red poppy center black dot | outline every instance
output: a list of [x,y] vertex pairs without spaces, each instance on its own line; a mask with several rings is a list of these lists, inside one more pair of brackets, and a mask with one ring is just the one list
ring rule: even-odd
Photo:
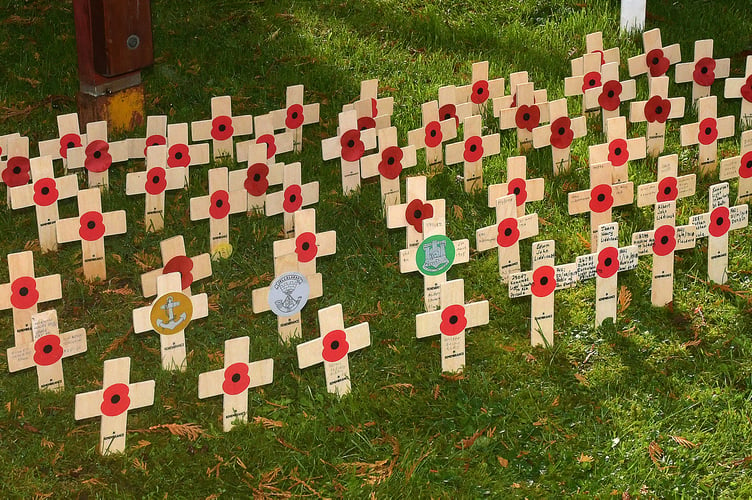
[[613,90],[609,90],[611,91],[608,91],[607,95],[609,98],[613,98],[615,94]]
[[94,158],[99,159],[101,156],[101,152],[99,151],[95,151],[93,154]]
[[158,175],[154,175],[152,178],[152,182],[155,184],[158,184],[160,180],[160,177]]
[[548,281],[549,281],[548,277],[545,277],[545,276],[541,278],[540,282],[543,286],[547,285]]
[[20,174],[21,172],[21,168],[18,166],[17,166],[13,168],[13,173],[16,174]]
[[747,162],[745,166],[748,169],[752,169],[752,160],[751,160]]
[[597,201],[602,202],[605,200],[605,195],[603,193],[599,193],[597,197]]
[[236,373],[234,374],[233,374],[231,378],[232,382],[237,383],[239,382],[241,378],[240,374]]
[[355,144],[354,139],[353,141],[352,139],[347,142],[347,146],[350,148],[353,148]]
[[652,60],[652,64],[655,65],[657,65],[659,63],[659,59],[658,57],[654,57]]
[[595,86],[596,83],[595,79],[590,79],[588,83],[591,86]]
[[[360,130],[363,131],[367,130],[369,128],[365,125],[364,125],[360,127]],[[352,147],[351,145],[350,147]]]
[[91,230],[93,230],[96,226],[96,222],[92,221],[89,221],[87,224],[87,228]]
[[614,152],[618,156],[622,154],[622,149],[617,147]]
[[668,244],[669,239],[668,236],[663,236],[660,241],[662,245],[664,245]]
[[705,132],[706,135],[711,135],[712,131],[713,130],[709,127],[706,127]]
[[657,114],[662,114],[663,110],[662,106],[657,106],[655,110]]
[[183,155],[181,152],[176,152],[174,156],[175,158],[175,159],[179,160],[182,159]]
[[292,118],[295,119],[297,119],[298,115],[298,112],[293,112],[292,114]]
[[564,127],[560,127],[558,130],[558,134],[560,135],[564,135],[565,133],[565,129]]
[[111,401],[112,404],[118,404],[121,398],[120,395],[116,394],[112,396],[110,401]]
[[330,346],[332,350],[337,350],[339,347],[340,346],[339,341],[335,341],[337,340],[331,342],[331,346]]
[[511,236],[512,232],[511,228],[506,228],[504,231],[504,235],[507,237]]
[[75,143],[73,141],[69,141],[66,145],[67,148],[71,148],[75,147]]
[[45,195],[49,194],[50,190],[48,187],[44,187],[41,189],[41,193],[44,195]]
[[481,87],[480,86],[477,90],[477,94],[479,95],[483,95],[483,88]]
[[220,132],[224,132],[226,129],[226,125],[222,124],[220,125],[219,125],[218,129]]
[[52,352],[53,348],[50,344],[46,344],[42,349],[45,354],[49,354]]
[[458,316],[456,315],[451,315],[449,319],[449,323],[453,325],[457,323],[459,320]]
[[155,146],[160,145],[160,143],[155,141],[155,142],[152,143],[151,146]]
[[420,210],[415,210],[413,215],[416,219],[420,219],[422,216],[422,211]]
[[291,194],[289,198],[289,200],[292,204],[293,203],[296,201],[297,197],[295,194]]
[[261,175],[257,173],[253,175],[253,180],[257,182],[261,179]]
[[305,251],[309,250],[310,246],[310,243],[306,242],[305,241],[302,245],[302,249]]
[[716,223],[718,226],[722,226],[724,222],[724,221],[723,217],[719,217],[716,219]]
[[706,74],[708,72],[708,68],[704,66],[704,67],[701,68],[701,73]]
[[432,137],[436,137],[437,133],[436,130],[431,130],[430,132],[430,136]]
[[215,204],[217,208],[220,208],[224,205],[223,200],[219,199],[217,199]]
[[610,257],[605,259],[604,263],[606,267],[610,267],[612,264],[612,260]]
[[395,158],[393,157],[389,157],[387,161],[387,162],[389,165],[393,165],[395,162]]
[[523,120],[527,121],[530,120],[530,114],[528,113],[524,113],[523,116]]
[[672,188],[670,187],[665,187],[664,189],[664,193],[665,195],[669,195],[672,191]]
[[27,287],[22,287],[19,291],[19,295],[24,296],[24,298],[27,294],[28,296],[29,290]]
[[519,195],[521,191],[519,187],[515,187],[513,191],[513,192],[515,195]]
[[471,152],[475,152],[477,148],[477,146],[473,144],[474,145],[471,145],[469,149]]
[[452,117],[452,115],[448,113],[446,113],[443,118],[444,120],[448,119]]

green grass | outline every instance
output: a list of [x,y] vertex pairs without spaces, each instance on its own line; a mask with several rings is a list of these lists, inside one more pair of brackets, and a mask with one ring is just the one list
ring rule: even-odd
[[[8,375],[5,354],[0,356],[0,491],[4,497],[203,497],[297,496],[405,498],[629,497],[750,497],[750,451],[752,229],[731,233],[731,276],[727,288],[706,285],[706,242],[677,256],[674,306],[657,310],[650,305],[650,257],[618,281],[632,293],[632,302],[614,323],[594,328],[593,282],[556,294],[556,345],[548,349],[529,347],[529,299],[510,300],[499,279],[495,252],[473,255],[470,263],[451,269],[450,278],[464,278],[466,300],[490,300],[491,323],[467,333],[467,368],[461,377],[441,376],[438,340],[415,340],[415,315],[422,311],[422,278],[398,273],[396,265],[405,232],[385,229],[377,183],[366,183],[359,195],[341,196],[338,161],[322,162],[319,140],[334,135],[340,106],[357,98],[360,80],[378,78],[383,94],[395,97],[394,121],[403,144],[408,130],[419,127],[421,103],[435,98],[439,86],[469,82],[471,62],[489,59],[492,77],[526,69],[538,88],[547,88],[551,99],[561,97],[570,59],[583,52],[586,32],[603,31],[605,47],[621,46],[624,78],[627,57],[643,52],[639,35],[618,35],[618,1],[471,2],[434,1],[252,2],[228,0],[181,2],[166,0],[152,2],[156,64],[144,72],[148,114],[168,114],[172,123],[206,119],[213,95],[232,95],[234,113],[261,114],[283,106],[286,85],[305,84],[307,102],[321,102],[321,125],[306,127],[303,154],[280,156],[281,161],[302,161],[304,181],[321,180],[318,229],[338,231],[338,254],[319,260],[326,295],[312,301],[303,314],[306,340],[317,333],[316,309],[342,302],[346,325],[369,320],[373,346],[349,357],[354,391],[341,400],[326,393],[321,366],[299,371],[294,348],[277,343],[275,317],[251,312],[251,289],[266,284],[272,270],[271,243],[281,235],[281,217],[231,217],[232,258],[214,264],[214,275],[193,288],[208,293],[213,310],[187,332],[189,363],[185,374],[161,371],[157,336],[132,333],[131,310],[147,303],[140,295],[140,261],[157,268],[159,240],[183,233],[189,255],[208,251],[208,223],[188,221],[189,198],[207,193],[206,168],[194,168],[189,191],[168,195],[170,211],[162,234],[143,232],[143,197],[125,197],[125,171],[143,168],[135,160],[111,173],[112,190],[102,199],[105,210],[127,209],[129,234],[107,239],[108,280],[91,285],[81,279],[80,245],[66,243],[56,255],[35,254],[37,276],[61,273],[65,299],[54,303],[63,330],[87,328],[88,353],[64,361],[66,390],[59,394],[38,394],[34,370]],[[71,2],[1,1],[6,17],[0,24],[0,134],[18,131],[36,142],[56,136],[56,115],[74,111],[77,78]],[[732,57],[732,76],[739,76],[752,46],[748,2],[664,1],[650,1],[648,27],[661,27],[664,44],[681,43],[683,60],[691,60],[694,39],[715,38],[715,57]],[[99,422],[73,420],[74,394],[100,388],[104,358],[132,357],[131,381],[156,379],[155,405],[129,414],[128,448],[122,456],[101,458],[96,451]],[[275,358],[275,383],[249,393],[249,415],[278,423],[277,428],[250,423],[226,434],[221,431],[221,398],[197,399],[198,373],[219,368],[224,340],[242,335],[251,337],[251,359]],[[586,139],[575,142],[573,172],[552,180],[550,151],[528,153],[528,175],[546,177],[546,200],[528,205],[544,219],[538,239],[556,239],[558,264],[587,252],[588,217],[567,215],[566,191],[587,187],[587,146],[605,141],[595,121]],[[483,195],[466,195],[455,179],[459,169],[447,168],[429,180],[429,197],[447,199],[449,236],[474,240],[474,230],[494,222]],[[0,256],[34,246],[36,226],[32,210],[12,211],[2,202]],[[652,227],[652,210],[633,207],[614,210],[624,244],[632,232]],[[513,132],[502,132],[502,154],[485,162],[486,185],[505,178],[505,158],[514,154]],[[716,176],[699,180],[696,197],[679,202],[678,223],[707,210],[708,189]],[[666,153],[679,153],[681,175],[695,169],[697,149],[678,146],[679,123],[669,124]],[[655,160],[632,163],[631,177],[636,185],[655,180]],[[13,345],[11,313],[0,313],[0,353]],[[164,424],[200,425],[198,438],[170,434]],[[739,153],[739,135],[721,142],[721,157]],[[719,116],[739,113],[739,101],[719,99]],[[671,85],[670,95],[690,96],[690,85]],[[60,203],[63,217],[76,214],[75,202]],[[530,266],[530,242],[522,245],[523,269]],[[639,99],[648,93],[644,76],[638,79]],[[570,113],[578,113],[580,99],[570,99]],[[7,265],[1,265],[0,282],[8,282]],[[635,125],[629,135],[644,134],[644,125]],[[689,110],[681,124],[697,118]]]

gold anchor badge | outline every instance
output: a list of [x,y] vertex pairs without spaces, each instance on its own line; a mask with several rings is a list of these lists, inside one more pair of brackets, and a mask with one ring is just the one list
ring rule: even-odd
[[153,303],[150,314],[150,319],[153,329],[158,333],[162,335],[171,335],[183,331],[191,321],[193,312],[193,306],[191,298],[180,292],[171,292],[160,297]]

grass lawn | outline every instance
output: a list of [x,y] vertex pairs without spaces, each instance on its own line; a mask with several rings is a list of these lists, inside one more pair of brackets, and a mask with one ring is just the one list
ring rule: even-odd
[[[268,284],[273,276],[272,243],[282,236],[282,216],[231,216],[232,257],[213,263],[213,275],[192,288],[209,295],[210,313],[187,330],[188,364],[186,373],[161,371],[158,335],[133,333],[131,310],[151,303],[141,295],[140,274],[160,266],[159,241],[183,234],[189,256],[209,251],[209,223],[189,221],[189,199],[207,194],[207,167],[192,167],[190,189],[169,193],[165,230],[156,234],[143,230],[144,196],[125,196],[125,172],[144,169],[137,159],[113,168],[103,208],[127,211],[128,233],[106,239],[108,280],[90,283],[81,276],[81,244],[63,244],[56,254],[39,253],[34,210],[11,210],[0,194],[0,255],[34,249],[36,276],[61,273],[64,299],[41,306],[57,308],[62,332],[85,327],[89,351],[64,361],[66,385],[63,393],[39,394],[34,369],[9,375],[5,351],[14,345],[11,312],[0,312],[0,490],[4,498],[175,497],[179,498],[318,497],[375,498],[752,497],[752,318],[752,228],[731,232],[729,281],[724,287],[707,284],[707,240],[676,256],[674,303],[662,309],[650,305],[651,257],[641,258],[637,269],[618,276],[625,297],[617,321],[594,327],[594,282],[556,293],[555,342],[550,348],[530,347],[530,299],[511,299],[499,279],[496,252],[471,253],[470,262],[450,269],[449,279],[464,278],[466,301],[490,301],[490,323],[467,334],[467,366],[461,375],[441,374],[439,340],[415,338],[415,315],[423,311],[423,278],[399,273],[398,253],[405,245],[404,230],[386,229],[377,182],[368,182],[351,198],[341,195],[339,160],[321,161],[321,139],[334,136],[341,106],[358,98],[360,80],[379,78],[380,95],[394,97],[393,121],[403,146],[409,130],[420,127],[420,104],[436,98],[439,86],[469,83],[471,63],[488,59],[492,78],[527,69],[537,88],[547,88],[550,100],[563,97],[571,59],[585,52],[585,34],[602,30],[605,47],[621,47],[621,79],[627,79],[627,58],[643,52],[641,36],[618,34],[619,1],[530,0],[482,2],[390,0],[332,1],[152,1],[156,64],[144,72],[147,114],[166,114],[171,123],[208,119],[211,96],[232,95],[233,113],[258,115],[284,107],[286,86],[305,84],[306,102],[321,102],[321,124],[305,127],[303,153],[279,155],[279,161],[302,163],[304,181],[320,180],[320,201],[316,206],[318,231],[337,230],[337,254],[318,260],[325,293],[303,310],[304,340],[318,336],[317,310],[341,302],[347,326],[368,320],[372,346],[349,356],[353,392],[340,399],[327,393],[322,366],[299,370],[295,347],[278,343],[275,316],[251,312],[251,290]],[[71,1],[0,0],[0,135],[17,132],[30,137],[33,156],[39,141],[57,137],[56,116],[74,111],[78,83]],[[731,57],[731,77],[743,76],[746,56],[752,53],[749,1],[648,1],[648,28],[660,27],[664,44],[681,43],[682,61],[691,61],[695,39],[715,38],[714,57]],[[605,142],[598,117],[588,121],[588,137],[574,141],[572,171],[553,178],[550,147],[527,153],[528,177],[546,177],[546,199],[527,206],[541,218],[539,240],[555,239],[557,265],[589,252],[589,217],[567,215],[567,192],[588,188],[587,146]],[[96,451],[100,420],[74,420],[74,394],[101,389],[103,360],[126,356],[132,359],[131,381],[156,380],[155,405],[129,413],[126,453],[103,458]],[[249,335],[251,360],[274,358],[274,383],[249,392],[249,423],[222,433],[221,398],[198,400],[198,375],[221,367],[224,340]],[[460,165],[430,175],[428,197],[446,199],[448,236],[475,244],[475,230],[496,223],[485,192],[467,195],[458,179]],[[666,152],[679,154],[679,174],[697,171],[697,147],[680,147],[678,126],[698,119],[688,105],[684,119],[668,121]],[[653,210],[634,205],[614,210],[621,246],[630,242],[632,232],[653,228]],[[514,131],[501,131],[501,154],[484,161],[485,186],[506,180],[506,158],[517,154]],[[707,210],[709,186],[718,182],[717,173],[698,179],[696,195],[678,202],[677,224]],[[630,179],[637,185],[655,181],[656,159],[632,161]],[[740,100],[723,99],[723,83],[714,84],[719,116],[739,115]],[[720,158],[739,154],[739,130],[732,138],[720,141]],[[669,95],[691,97],[691,85],[672,82]],[[530,239],[521,245],[523,271],[531,267]],[[74,200],[60,203],[61,218],[78,214]],[[638,101],[648,96],[645,75],[637,77]],[[422,152],[408,175],[426,173]],[[645,135],[644,123],[630,125],[629,137]],[[569,98],[570,116],[579,115],[580,98]],[[498,121],[488,115],[484,122],[489,132],[498,132]],[[10,281],[5,256],[0,283]],[[731,201],[736,199],[736,181],[731,181]],[[144,136],[143,128],[126,136]]]

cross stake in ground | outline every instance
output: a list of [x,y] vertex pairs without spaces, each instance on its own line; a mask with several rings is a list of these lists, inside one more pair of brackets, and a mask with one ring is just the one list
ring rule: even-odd
[[[270,185],[278,185],[283,183],[284,163],[272,163],[267,157],[267,144],[248,141],[245,147],[247,151],[244,155],[249,166],[245,169],[233,170],[229,172],[229,183],[233,186],[238,186],[242,184],[247,194],[246,206],[248,211],[254,211],[263,212],[265,207],[267,192]],[[243,149],[238,144],[238,155]]]
[[696,40],[694,47],[694,60],[690,62],[682,63],[677,64],[675,70],[675,79],[677,83],[693,82],[692,95],[693,104],[697,103],[698,99],[709,96],[712,84],[717,80],[727,78],[730,73],[730,58],[718,59],[713,58],[713,39],[706,39],[704,40]]
[[462,99],[459,95],[457,87],[453,85],[442,86],[438,90],[438,95],[439,117],[440,121],[454,119],[456,129],[468,117],[473,115],[472,110],[473,104]]
[[440,121],[438,101],[434,100],[422,104],[421,108],[422,112],[422,127],[408,132],[408,143],[418,150],[425,148],[426,166],[442,165],[443,160],[443,143],[456,138],[457,134],[457,129],[455,120],[451,118]]
[[[359,99],[353,103],[343,106],[342,112],[356,110],[356,115],[357,129],[363,131],[369,129],[374,129],[377,131],[391,126],[391,116],[393,112],[394,102],[393,97],[378,97],[378,79],[370,79],[361,82]],[[366,147],[366,151],[373,148]]]
[[544,178],[526,179],[526,157],[522,156],[507,157],[507,182],[488,186],[488,204],[489,208],[496,208],[496,199],[506,195],[511,194],[515,195],[515,202],[517,209],[517,216],[522,217],[526,212],[526,203],[532,201],[539,201],[543,199],[544,193]]
[[282,191],[267,194],[266,207],[266,216],[273,216],[283,213],[283,225],[285,236],[290,239],[294,234],[294,213],[304,207],[317,203],[319,199],[319,182],[315,181],[304,184],[302,182],[300,162],[284,165],[282,177]]
[[226,340],[224,346],[224,368],[199,374],[198,383],[198,395],[200,399],[223,395],[223,408],[222,415],[223,431],[228,432],[238,423],[245,423],[248,419],[248,392],[251,388],[269,384],[273,381],[273,359],[269,358],[253,362],[248,362],[250,338],[246,336]]
[[737,203],[748,203],[752,198],[752,130],[745,130],[741,135],[741,147],[739,156],[722,159],[720,169],[720,180],[727,180],[735,178],[739,178],[737,193]]
[[285,129],[287,133],[292,133],[294,150],[297,154],[302,151],[303,137],[303,126],[318,123],[320,119],[319,114],[320,103],[303,104],[304,100],[304,85],[287,86],[286,93],[286,103],[285,108],[271,112],[274,130],[278,130]]
[[294,218],[294,237],[275,241],[273,245],[274,255],[279,256],[295,253],[298,264],[298,269],[303,275],[308,276],[315,274],[317,258],[336,254],[336,234],[334,230],[318,233],[316,229],[316,213],[314,208],[295,211]]
[[180,272],[182,293],[188,296],[192,295],[191,286],[194,282],[211,276],[212,272],[210,253],[204,253],[191,257],[187,257],[183,236],[179,235],[160,242],[160,250],[163,267],[155,270],[150,271],[141,275],[141,284],[144,297],[150,297],[157,294],[157,280],[159,276],[175,272]]
[[0,177],[7,187],[6,191],[8,204],[11,205],[11,190],[15,187],[27,186],[31,178],[31,166],[29,148],[29,137],[19,135],[7,139],[5,147],[0,149],[6,154],[8,160],[0,161]]
[[234,160],[234,137],[253,134],[253,120],[251,115],[232,116],[231,96],[221,96],[211,98],[211,113],[213,117],[209,120],[191,122],[191,134],[193,141],[206,141],[212,138],[213,146],[213,158],[217,159],[223,156],[228,156]]
[[464,119],[463,130],[463,141],[450,144],[446,146],[446,164],[451,165],[463,162],[463,168],[464,190],[469,193],[483,189],[483,158],[500,154],[500,134],[482,135],[482,116],[474,115]]
[[401,203],[400,175],[404,168],[409,168],[417,165],[416,151],[414,146],[410,145],[400,148],[398,145],[397,130],[395,126],[378,130],[378,143],[380,151],[376,154],[364,157],[361,161],[361,175],[363,179],[379,176],[381,193],[382,206],[386,207]]
[[601,67],[602,55],[599,53],[586,53],[581,57],[571,60],[572,72],[572,76],[564,79],[564,95],[568,97],[577,96],[582,96],[582,115],[597,110],[597,106],[590,109],[586,108],[585,95],[586,91],[592,89],[602,88],[602,82]]
[[[503,98],[494,100],[494,114],[499,117],[501,130],[517,128],[517,146],[520,153],[528,151],[533,147],[533,130],[541,124],[549,121],[549,106],[546,89],[535,90],[533,82],[527,82],[527,73],[524,72],[524,82],[516,83],[516,74],[510,75],[510,85],[514,85],[512,96],[507,96]],[[511,103],[506,97],[512,97]]]
[[752,127],[752,55],[748,55],[746,61],[744,77],[738,78],[729,78],[725,81],[724,96],[726,99],[741,98],[740,123],[741,127],[746,128]]
[[8,152],[7,150],[9,141],[11,141],[19,138],[22,136],[17,132],[8,134],[0,135],[0,159],[8,159]]
[[77,113],[69,113],[71,114],[58,115],[57,120],[59,137],[54,139],[47,140],[39,142],[39,148],[40,156],[51,156],[53,160],[58,159],[62,159],[64,168],[67,168],[68,150],[77,147],[81,147],[87,143],[86,135],[80,133],[79,119]]
[[395,205],[387,207],[386,226],[391,229],[402,227],[406,227],[406,248],[415,248],[424,238],[424,233],[445,234],[445,199],[427,200],[427,178],[423,176],[407,177],[406,184],[406,203]]
[[602,86],[585,90],[583,98],[583,104],[586,110],[590,110],[598,108],[601,109],[603,132],[609,134],[608,123],[610,119],[620,116],[620,106],[623,102],[630,101],[636,98],[636,82],[632,79],[619,81],[619,64],[616,62],[604,64],[601,68]]
[[106,455],[121,453],[125,450],[128,411],[152,405],[154,401],[155,381],[151,380],[135,383],[130,383],[130,358],[125,357],[114,359],[106,360],[103,367],[104,371],[102,383],[103,389],[90,392],[77,394],[75,398],[75,419],[79,420],[101,416],[100,433],[98,448],[99,454]]
[[662,43],[660,29],[656,28],[651,30],[643,32],[642,39],[643,37],[644,54],[632,57],[628,61],[629,73],[631,77],[643,74],[647,74],[650,83],[653,78],[665,76],[670,66],[675,64],[681,61],[681,53],[679,43],[664,47]]
[[646,155],[646,141],[644,137],[628,138],[626,117],[618,116],[609,120],[606,143],[589,147],[589,164],[596,164],[608,161],[612,164],[614,176],[613,183],[627,182],[629,176],[629,160],[645,159]]
[[267,144],[266,159],[270,165],[276,164],[276,154],[289,152],[293,150],[293,133],[285,131],[275,134],[273,120],[271,113],[254,117],[254,124],[255,138],[247,141],[240,142],[236,145],[237,161],[241,163],[249,161],[249,150],[248,146],[252,144]]
[[653,158],[663,152],[665,144],[666,120],[684,117],[685,97],[668,98],[668,91],[669,81],[667,76],[653,78],[650,82],[650,98],[646,101],[635,101],[630,104],[630,123],[647,121],[646,142],[647,154]]
[[551,146],[552,153],[554,176],[571,168],[570,146],[575,138],[584,137],[587,133],[586,118],[582,116],[570,119],[568,115],[566,97],[549,103],[549,110],[550,124],[537,127],[533,131],[533,146],[537,149],[544,147]]
[[88,187],[109,188],[109,169],[114,164],[128,161],[128,146],[125,140],[113,142],[108,140],[107,129],[108,125],[106,121],[87,123],[87,144],[68,149],[67,169],[74,169],[85,168],[88,172]]
[[707,175],[717,170],[718,162],[717,158],[718,148],[717,140],[734,136],[735,117],[733,115],[717,118],[717,97],[713,95],[699,99],[697,104],[698,112],[698,123],[682,125],[680,131],[681,145],[684,147],[695,144],[699,144],[699,156],[698,161],[701,175]]
[[696,174],[692,173],[681,176],[678,176],[678,155],[666,155],[658,157],[657,168],[657,181],[638,186],[637,206],[642,207],[649,205],[654,205],[659,202],[672,201],[694,195],[696,187]]
[[504,78],[489,79],[489,62],[487,61],[473,63],[471,70],[471,84],[463,86],[457,87],[458,97],[463,101],[472,103],[472,115],[484,115],[488,104],[495,99],[504,95],[505,82]]
[[322,156],[325,161],[340,157],[343,194],[349,195],[360,187],[360,177],[361,159],[365,151],[376,147],[376,130],[372,128],[361,130],[358,126],[357,112],[352,110],[339,113],[338,136],[322,140]]

